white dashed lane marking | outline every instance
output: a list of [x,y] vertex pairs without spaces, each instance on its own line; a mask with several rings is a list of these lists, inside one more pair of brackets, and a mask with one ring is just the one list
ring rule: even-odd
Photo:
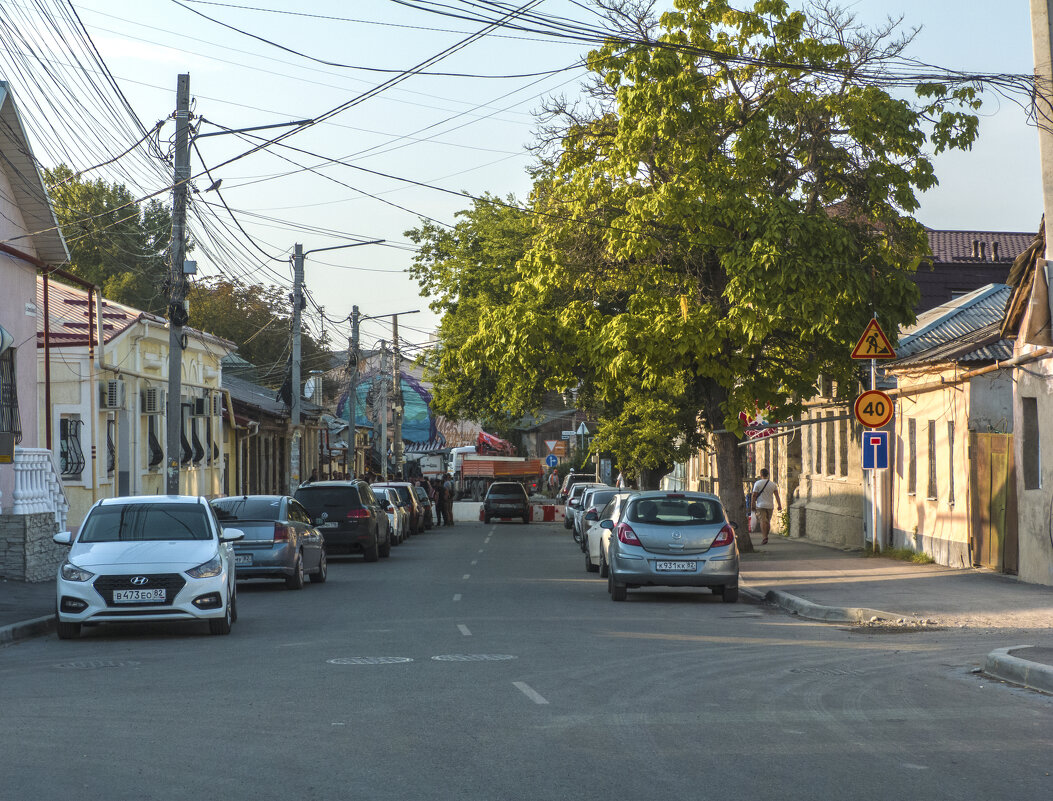
[[467,626],[463,624],[458,624],[458,628],[462,634],[462,635],[467,636],[471,636],[471,633]]
[[543,705],[547,705],[549,702],[526,683],[522,682],[513,682],[513,686],[520,690],[524,695],[536,704]]
[[453,601],[457,602],[461,600],[462,596],[460,593],[453,595]]

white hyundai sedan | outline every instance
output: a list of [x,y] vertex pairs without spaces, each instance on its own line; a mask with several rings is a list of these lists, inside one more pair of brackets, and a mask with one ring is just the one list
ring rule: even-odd
[[231,543],[243,537],[242,530],[221,527],[212,509],[203,498],[180,496],[148,496],[102,499],[90,509],[75,538],[68,530],[55,535],[54,542],[70,546],[69,555],[57,573],[57,634],[65,640],[79,636],[82,625],[135,621],[208,620],[211,634],[228,634],[237,616],[234,555]]

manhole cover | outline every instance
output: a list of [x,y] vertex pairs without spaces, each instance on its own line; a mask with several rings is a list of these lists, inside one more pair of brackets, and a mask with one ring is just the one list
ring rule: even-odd
[[391,657],[377,656],[375,657],[353,657],[335,658],[326,661],[330,664],[339,665],[368,665],[410,663],[414,659],[405,657]]
[[59,669],[66,669],[87,670],[105,668],[114,668],[136,666],[141,663],[134,661],[96,660],[83,660],[73,662],[61,663],[54,666]]
[[446,654],[442,655],[433,656],[432,660],[437,661],[460,662],[487,661],[504,661],[516,659],[517,657],[513,655],[499,654]]

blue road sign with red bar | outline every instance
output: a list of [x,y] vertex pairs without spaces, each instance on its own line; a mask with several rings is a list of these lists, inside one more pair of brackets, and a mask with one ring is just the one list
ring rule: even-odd
[[888,469],[889,463],[888,432],[879,430],[865,430],[862,434],[862,469]]

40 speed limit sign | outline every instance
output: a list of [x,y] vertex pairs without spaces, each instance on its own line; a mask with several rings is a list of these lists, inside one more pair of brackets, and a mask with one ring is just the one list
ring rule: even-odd
[[854,404],[854,415],[858,422],[865,428],[875,429],[883,427],[892,419],[894,407],[892,400],[886,393],[878,390],[868,390],[859,395]]

